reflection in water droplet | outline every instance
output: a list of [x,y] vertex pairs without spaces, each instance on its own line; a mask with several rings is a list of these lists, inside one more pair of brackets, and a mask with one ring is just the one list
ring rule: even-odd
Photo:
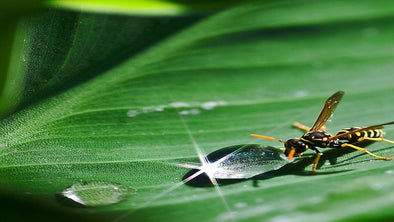
[[189,176],[195,172],[195,170],[201,170],[205,173],[208,174],[217,179],[247,179],[263,173],[277,169],[287,164],[288,160],[281,150],[276,148],[263,146],[255,144],[245,144],[241,145],[238,145],[222,148],[211,153],[206,157],[209,162],[209,164],[202,165],[195,163],[178,164],[178,166],[194,169],[186,174],[184,178]]
[[119,184],[100,181],[92,181],[90,182],[83,182],[75,184],[65,189],[61,192],[61,196],[77,205],[88,207],[98,207],[105,206],[117,203],[125,199],[129,195],[135,194],[136,190],[133,188],[129,188]]
[[215,178],[230,179],[250,178],[252,177],[268,171],[277,169],[283,166],[289,162],[281,150],[274,148],[268,147],[264,147],[259,145],[253,144],[249,144],[245,145],[240,145],[226,148],[213,152],[206,157],[212,162],[212,160],[217,160],[223,157],[223,152],[225,153],[231,151],[231,154],[225,157],[225,159],[215,166]]

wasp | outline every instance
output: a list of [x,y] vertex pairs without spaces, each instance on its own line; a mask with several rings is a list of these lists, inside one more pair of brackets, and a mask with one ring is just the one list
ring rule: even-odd
[[327,99],[323,108],[313,126],[310,128],[299,123],[292,124],[294,126],[307,132],[300,137],[285,141],[271,137],[253,134],[250,136],[277,141],[283,143],[285,147],[283,150],[289,161],[291,161],[295,155],[301,156],[303,152],[309,149],[315,151],[316,155],[312,162],[312,173],[316,172],[316,168],[319,160],[323,153],[320,152],[318,148],[338,148],[349,147],[366,153],[376,158],[385,160],[393,158],[390,156],[384,157],[371,153],[367,149],[354,145],[356,143],[364,140],[377,141],[383,141],[394,144],[394,141],[387,140],[382,137],[385,133],[381,128],[385,125],[394,124],[394,121],[366,127],[351,127],[340,130],[335,136],[327,132],[326,131],[325,125],[332,115],[344,94],[344,91],[338,91]]

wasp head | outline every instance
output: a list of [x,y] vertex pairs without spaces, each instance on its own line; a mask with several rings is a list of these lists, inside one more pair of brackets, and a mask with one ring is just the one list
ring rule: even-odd
[[286,156],[287,156],[289,160],[292,160],[295,154],[299,154],[303,153],[306,149],[306,144],[302,141],[299,139],[289,139],[284,143],[285,147],[285,152],[284,152]]

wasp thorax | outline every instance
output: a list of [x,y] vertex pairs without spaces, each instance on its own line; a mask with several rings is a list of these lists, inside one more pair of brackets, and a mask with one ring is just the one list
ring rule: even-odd
[[298,139],[290,139],[285,142],[285,152],[284,152],[286,156],[289,156],[289,153],[293,150],[295,150],[295,153],[298,154],[303,152],[307,149],[307,145],[302,141]]

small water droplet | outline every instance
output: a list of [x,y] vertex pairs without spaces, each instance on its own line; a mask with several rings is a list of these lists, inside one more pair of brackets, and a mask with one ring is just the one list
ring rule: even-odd
[[243,208],[247,207],[247,203],[243,202],[239,202],[234,205],[236,208]]
[[210,110],[214,108],[216,105],[217,107],[217,103],[212,101],[208,102],[206,102],[201,104],[201,108],[208,110]]
[[164,111],[164,108],[162,107],[157,107],[156,106],[155,111],[159,112]]
[[168,105],[175,108],[185,107],[187,107],[190,105],[188,103],[182,102],[173,102]]
[[143,113],[150,113],[156,110],[155,109],[154,107],[143,107],[142,110]]
[[298,98],[305,97],[310,93],[308,91],[304,90],[299,90],[295,92],[294,95],[296,97],[300,97]]
[[127,112],[127,116],[132,117],[136,116],[137,114],[138,116],[138,111],[136,110],[130,110]]
[[195,115],[200,113],[200,110],[196,109],[192,109],[190,110],[184,110],[179,112],[179,114],[184,115]]
[[201,104],[201,108],[207,110],[211,110],[217,106],[220,106],[227,105],[227,102],[225,101],[207,101],[209,102],[205,102]]
[[100,207],[109,205],[117,203],[123,200],[128,196],[136,193],[136,189],[124,186],[120,184],[106,182],[100,181],[92,181],[90,182],[85,182],[77,183],[63,190],[60,195],[62,202],[71,205],[90,207]]

